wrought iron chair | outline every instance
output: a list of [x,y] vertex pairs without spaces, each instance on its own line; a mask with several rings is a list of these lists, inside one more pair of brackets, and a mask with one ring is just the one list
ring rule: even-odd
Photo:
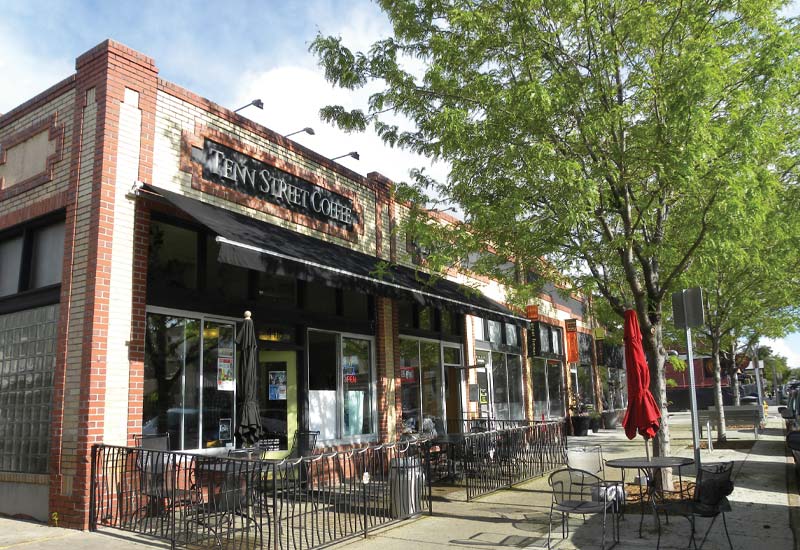
[[731,479],[734,462],[723,463],[702,465],[697,474],[693,497],[689,499],[663,501],[655,504],[658,521],[658,535],[657,550],[660,546],[661,530],[660,513],[664,511],[668,523],[669,514],[681,515],[689,521],[691,527],[690,542],[694,547],[698,548],[695,537],[696,523],[696,517],[712,518],[699,547],[703,546],[717,517],[721,515],[727,539],[732,550],[733,546],[727,527],[724,513],[731,512],[731,507],[727,497],[733,491],[734,485]]
[[551,547],[553,513],[557,512],[561,514],[562,538],[566,538],[569,533],[569,516],[575,514],[585,516],[591,514],[602,514],[602,528],[601,549],[605,550],[606,526],[608,515],[612,515],[612,530],[613,544],[608,548],[613,548],[619,541],[619,515],[614,513],[615,500],[609,498],[605,491],[600,492],[600,501],[593,497],[599,487],[604,487],[604,482],[598,476],[586,471],[567,467],[551,474],[547,480],[552,490],[552,499],[549,520],[548,538],[547,547]]
[[178,508],[192,505],[200,501],[201,497],[188,468],[176,461],[176,457],[170,451],[170,438],[168,434],[134,435],[134,441],[137,451],[135,463],[139,479],[140,494],[146,498],[146,503],[135,511],[135,517],[144,511],[145,517],[154,516],[164,521],[171,518]]
[[593,495],[596,500],[600,500],[600,492],[604,490],[607,494],[607,498],[614,501],[615,511],[619,511],[624,508],[626,494],[625,496],[624,480],[611,480],[607,478],[605,470],[605,461],[603,457],[602,447],[599,445],[579,447],[568,447],[566,456],[567,462],[567,466],[571,468],[586,471],[599,477],[603,483],[597,487]]

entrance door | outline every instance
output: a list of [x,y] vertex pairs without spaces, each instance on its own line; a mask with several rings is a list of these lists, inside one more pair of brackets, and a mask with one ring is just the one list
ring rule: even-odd
[[268,453],[267,458],[281,458],[288,454],[297,428],[298,416],[297,391],[297,351],[277,351],[260,349],[258,359],[259,366],[258,377],[259,390],[258,394],[261,414],[262,427],[265,433],[264,439],[277,441],[279,450]]

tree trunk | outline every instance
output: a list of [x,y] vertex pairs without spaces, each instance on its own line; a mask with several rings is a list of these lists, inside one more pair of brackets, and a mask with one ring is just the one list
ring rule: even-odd
[[[653,315],[659,321],[652,323],[646,317],[644,324],[640,313],[640,323],[643,327],[643,345],[650,371],[651,380],[650,389],[661,412],[660,428],[653,442],[653,456],[670,456],[671,452],[669,423],[668,418],[668,405],[666,391],[666,384],[665,365],[666,353],[663,347],[663,338],[660,311]],[[661,469],[661,486],[672,489],[672,473],[670,468]]]
[[733,381],[734,403],[735,406],[741,406],[740,395],[740,385],[738,375],[738,370],[736,362],[736,343],[735,340],[732,344],[731,352],[732,356],[732,371]]
[[721,381],[720,346],[720,335],[714,332],[711,336],[712,354],[714,374],[714,401],[718,412],[717,435],[717,441],[722,442],[726,440],[726,425],[725,421]]

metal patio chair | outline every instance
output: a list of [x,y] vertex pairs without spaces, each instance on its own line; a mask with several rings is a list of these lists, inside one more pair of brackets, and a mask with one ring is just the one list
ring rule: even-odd
[[[134,435],[134,441],[137,455],[135,463],[138,474],[141,494],[148,500],[144,509],[147,515],[154,514],[158,516],[165,516],[182,506],[186,506],[199,501],[200,496],[190,477],[181,477],[174,455],[170,451],[170,438],[168,434]],[[136,516],[140,513],[141,509],[136,511]]]
[[549,521],[547,548],[551,548],[553,514],[557,512],[561,514],[562,538],[566,538],[569,533],[569,516],[577,514],[584,516],[592,514],[602,514],[602,528],[601,549],[605,550],[606,526],[609,513],[612,517],[612,530],[613,544],[608,548],[613,548],[619,541],[619,514],[614,514],[615,501],[608,498],[607,492],[600,491],[600,500],[595,499],[594,495],[599,487],[605,487],[604,482],[597,476],[587,471],[566,467],[551,474],[547,480],[552,490],[552,498]]
[[[728,531],[725,513],[730,512],[731,507],[727,497],[733,491],[734,485],[731,479],[734,462],[723,463],[703,465],[698,469],[693,497],[688,499],[663,501],[655,505],[658,522],[658,535],[657,550],[660,546],[661,530],[660,513],[665,513],[668,524],[669,514],[680,515],[684,517],[689,521],[691,529],[690,542],[696,548],[702,548],[717,518],[721,514],[726,536],[731,549],[733,550],[733,545]],[[712,518],[699,547],[695,541],[696,517]]]
[[567,448],[566,462],[568,467],[581,470],[586,471],[597,476],[603,481],[603,485],[598,487],[593,494],[593,498],[600,501],[600,491],[606,491],[608,499],[614,500],[615,507],[615,511],[620,511],[624,509],[625,497],[624,479],[612,480],[607,477],[605,470],[605,461],[603,455],[602,448],[599,444],[591,446],[571,447]]

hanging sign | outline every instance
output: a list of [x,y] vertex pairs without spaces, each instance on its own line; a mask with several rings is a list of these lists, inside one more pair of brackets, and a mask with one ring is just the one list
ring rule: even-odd
[[234,391],[235,385],[233,363],[233,357],[219,357],[217,360],[217,391]]
[[579,363],[579,351],[577,327],[577,319],[567,319],[565,322],[567,357],[567,363]]

